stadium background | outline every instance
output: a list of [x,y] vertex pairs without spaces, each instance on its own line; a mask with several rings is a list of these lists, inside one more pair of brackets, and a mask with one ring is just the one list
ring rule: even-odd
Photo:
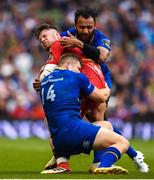
[[[146,162],[151,166],[151,171],[146,175],[134,170],[131,160],[124,158],[120,161],[120,165],[128,168],[130,172],[128,176],[119,176],[114,178],[153,178],[154,176],[152,169],[154,160],[153,158],[154,134],[154,0],[97,0],[93,1],[89,0],[53,0],[1,0],[0,3],[0,178],[57,178],[57,176],[41,176],[39,172],[42,170],[45,164],[50,158],[50,150],[48,142],[40,139],[47,139],[48,133],[45,127],[43,119],[44,115],[40,103],[39,98],[32,88],[32,83],[34,78],[47,57],[47,55],[39,46],[38,42],[33,35],[34,28],[42,23],[46,22],[55,25],[62,31],[74,25],[74,13],[77,8],[88,4],[89,6],[98,8],[99,14],[97,21],[97,27],[112,39],[112,52],[107,62],[112,72],[113,80],[113,86],[111,98],[109,104],[108,117],[116,126],[120,128],[125,136],[131,140],[131,144],[145,154]],[[73,158],[70,162],[74,174],[70,175],[59,175],[58,178],[96,178],[96,175],[87,174],[87,170],[92,160],[92,156],[88,157],[82,155]],[[112,176],[105,176],[105,178],[113,178]],[[98,175],[97,178],[102,178],[102,175]]]
[[0,2],[0,136],[7,136],[11,138],[35,136],[39,136],[44,139],[49,135],[45,129],[43,119],[44,115],[40,104],[38,95],[34,91],[32,87],[32,83],[38,72],[41,65],[45,62],[47,55],[39,46],[38,42],[34,36],[34,28],[42,23],[46,22],[55,25],[62,31],[70,27],[74,26],[74,13],[77,8],[87,5],[95,7],[100,11],[97,20],[97,28],[104,32],[112,40],[112,52],[107,63],[111,70],[113,78],[113,84],[112,93],[109,104],[108,116],[113,123],[121,129],[127,138],[131,138],[135,137],[147,140],[154,137],[154,49],[154,1],[146,0],[141,0],[137,1],[133,0],[98,0],[92,2],[88,0],[83,1],[79,0],[37,0],[32,1],[28,0],[8,0]]

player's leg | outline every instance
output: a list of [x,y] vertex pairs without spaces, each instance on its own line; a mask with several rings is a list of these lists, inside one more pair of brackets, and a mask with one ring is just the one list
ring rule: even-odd
[[112,166],[116,161],[120,159],[121,155],[122,154],[126,152],[129,146],[129,142],[123,137],[117,134],[112,131],[102,127],[98,132],[96,136],[95,140],[93,144],[93,149],[96,150],[104,149],[105,153],[102,155],[100,164],[99,165],[97,169],[96,167],[93,171],[93,173],[97,173],[112,174],[124,174],[128,172],[126,169],[116,166],[112,167]]
[[87,112],[86,117],[88,118],[89,122],[98,122],[103,120],[106,109],[106,103],[97,103],[93,101],[88,101],[89,105],[88,109],[89,108],[88,114]]
[[[59,159],[57,163],[57,161],[55,157],[53,156],[55,155],[53,155],[50,160],[49,160],[45,166],[45,169],[52,169],[57,167],[59,168],[63,168],[63,171],[69,172],[68,171],[72,172],[71,171],[68,164],[67,160],[68,159],[64,157]],[[54,64],[46,64],[40,71],[38,79],[41,81],[42,81],[42,79],[50,73],[54,71],[53,70],[58,66]],[[52,141],[51,137],[50,139],[49,137],[49,141],[52,152],[54,152],[54,147]],[[45,122],[47,129],[49,129],[48,124],[46,117],[45,118]],[[57,172],[55,169],[55,173]],[[35,85],[34,86],[35,88]]]
[[[45,168],[46,169],[51,169],[57,167],[57,165],[56,158],[53,156],[52,156],[50,160],[46,163]],[[52,140],[53,139],[49,138],[49,143],[52,151],[52,155],[53,154],[54,148],[52,144]]]
[[[52,155],[53,154],[51,158],[47,163],[45,166],[46,171],[47,170],[50,170],[50,168],[53,174],[60,173],[71,173],[72,171],[69,166],[68,161],[67,163],[67,158],[65,157],[61,157],[55,158],[54,154],[56,154],[55,149],[52,142],[52,138],[49,138],[49,143],[52,151]],[[47,120],[45,117],[45,123],[47,128],[49,129]]]
[[[103,121],[104,114],[106,110],[106,104],[104,103],[99,104],[95,102],[93,102],[92,104],[91,102],[89,109],[90,107],[90,110],[87,115],[88,120],[93,123],[93,124],[98,125],[102,127],[104,127],[108,129],[113,130],[111,123],[107,121]],[[92,163],[89,169],[89,172],[92,172],[94,168],[98,167],[100,163],[102,155],[104,154],[105,150],[97,150],[95,151],[94,149],[93,154],[94,152],[94,158]]]
[[[132,159],[137,156],[137,152],[134,148],[133,149],[130,145],[128,149],[126,152],[127,155]],[[117,127],[113,126],[113,131],[120,135],[122,135],[122,134]],[[104,115],[103,119],[106,120],[107,120],[107,118],[105,114],[105,111],[107,110],[104,111]],[[107,102],[106,100],[106,104],[105,102],[106,105],[106,110],[108,106],[109,98]],[[142,158],[142,160],[143,160],[143,159]]]
[[[93,125],[87,122],[75,119],[74,123],[73,121],[73,127],[72,124],[71,124],[65,128],[61,129],[54,137],[53,142],[56,149],[57,155],[55,155],[55,158],[58,154],[60,156],[65,155],[66,158],[68,154],[69,155],[84,153],[89,154],[92,148],[92,146],[95,150],[99,150],[105,148],[106,152],[104,155],[103,160],[101,163],[100,167],[93,171],[95,173],[105,173],[112,174],[112,173],[116,174],[127,173],[127,170],[124,169],[120,167],[112,168],[112,164],[120,158],[121,154],[125,152],[128,146],[128,142],[122,136],[118,135],[112,131],[108,130],[104,128],[101,129],[100,126]],[[53,173],[53,171],[51,170],[46,170],[41,173]]]
[[73,171],[71,170],[66,157],[57,157],[55,158],[56,151],[52,143],[52,139],[50,137],[49,142],[50,140],[50,146],[52,150],[52,154],[53,154],[51,158],[47,163],[45,166],[45,170],[52,170],[53,175],[54,174],[59,173],[70,173]]
[[[144,157],[143,153],[139,152],[141,151],[137,151],[131,146],[129,146],[128,150],[126,152],[127,155],[132,159],[136,166],[139,170],[140,172],[147,173],[149,171],[149,167],[148,166],[144,161]],[[113,126],[113,131],[120,135],[122,135],[122,134],[119,130],[119,129]],[[105,116],[105,111],[104,113],[104,120],[108,120],[107,119]],[[106,109],[108,105],[108,100],[106,103]]]
[[[52,157],[47,163],[45,166],[45,169],[49,169],[54,168],[58,165],[57,164],[56,160],[54,156],[52,156]],[[52,140],[53,139],[49,138],[49,142],[51,149],[53,155],[54,147],[52,141]],[[46,129],[49,129],[48,124],[46,117],[44,119],[46,127],[48,128]]]
[[[132,159],[136,166],[139,170],[140,172],[147,173],[149,171],[149,167],[148,166],[144,161],[144,156],[140,151],[136,151],[133,147],[129,146],[128,150],[126,152],[127,155]],[[105,123],[104,125],[101,125],[101,122],[103,120],[105,113],[105,112],[107,108],[107,104],[105,105],[104,106],[105,102],[103,105],[100,105],[96,108],[95,108],[94,112],[91,113],[92,116],[95,121],[98,125],[100,123],[101,126],[104,127],[105,127]],[[92,164],[89,170],[89,172],[91,172],[93,168],[99,165],[100,160],[99,160],[102,155],[104,152],[104,150],[100,150],[102,151],[94,151],[94,159]],[[122,135],[120,131],[117,129],[119,128],[113,127],[113,131],[120,135]],[[96,118],[93,117],[95,116]],[[106,128],[108,128],[107,126]],[[100,120],[101,118],[101,121]]]
[[[92,172],[94,168],[98,167],[100,163],[100,160],[102,156],[105,152],[105,150],[97,150],[95,151],[94,149],[93,154],[94,152],[94,158],[92,163],[89,169],[89,172]],[[113,128],[111,123],[107,121],[97,121],[92,124],[94,124],[108,129],[113,131]]]
[[[149,167],[148,166],[144,161],[144,156],[142,152],[138,151],[137,151],[131,146],[129,146],[128,151],[127,149],[126,153],[133,161],[136,166],[139,170],[140,172],[147,173],[149,171]],[[118,128],[114,127],[113,128],[114,132],[115,132],[120,135],[122,135]]]

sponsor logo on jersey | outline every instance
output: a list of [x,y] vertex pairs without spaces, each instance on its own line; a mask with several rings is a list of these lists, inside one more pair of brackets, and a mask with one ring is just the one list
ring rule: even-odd
[[111,44],[111,41],[107,39],[103,39],[102,41],[103,45],[107,47],[108,48],[110,48]]
[[63,81],[64,80],[63,76],[62,78],[52,79],[47,79],[41,82],[41,86],[51,82]]
[[83,143],[83,145],[82,146],[86,149],[88,149],[90,144],[90,141],[88,141],[84,140]]

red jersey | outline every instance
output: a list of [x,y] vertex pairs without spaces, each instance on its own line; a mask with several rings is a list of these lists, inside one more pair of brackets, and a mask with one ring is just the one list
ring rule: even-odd
[[50,59],[50,54],[48,59],[47,64],[58,64],[60,57],[63,53],[73,53],[80,57],[82,60],[82,68],[81,72],[87,76],[91,83],[95,85],[96,87],[100,89],[105,87],[105,83],[104,76],[101,70],[100,66],[90,59],[86,58],[80,49],[76,47],[75,48],[71,48],[65,49],[63,47],[60,43],[59,41],[55,41],[52,45],[49,51],[52,57],[52,59]]
[[[49,52],[52,57],[51,61],[50,59],[50,55],[47,63],[48,64],[58,64],[60,57],[63,53],[73,53],[79,56],[82,60],[82,68],[81,72],[86,75],[92,84],[93,84],[98,88],[100,89],[105,87],[105,83],[104,76],[101,70],[101,67],[93,61],[90,59],[86,58],[80,49],[76,47],[75,48],[71,48],[65,49],[63,47],[60,43],[59,41],[55,41],[51,47]],[[97,109],[98,104],[97,102],[92,100],[88,98],[85,98],[81,104],[81,116],[83,117],[88,111],[89,110],[93,111],[96,107]]]

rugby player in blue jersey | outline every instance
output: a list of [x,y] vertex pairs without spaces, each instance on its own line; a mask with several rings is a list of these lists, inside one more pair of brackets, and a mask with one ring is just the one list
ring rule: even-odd
[[[110,91],[108,87],[105,87],[104,78],[104,77],[98,64],[94,63],[95,62],[90,59],[85,57],[85,56],[81,51],[79,48],[74,48],[64,49],[61,44],[60,46],[59,40],[61,39],[60,35],[56,29],[52,26],[47,24],[42,24],[44,25],[39,26],[36,31],[36,35],[40,42],[43,47],[48,51],[49,51],[49,57],[41,75],[41,78],[48,74],[51,69],[53,69],[59,61],[61,55],[67,51],[74,53],[82,58],[82,71],[97,88],[102,89],[110,94]],[[93,107],[92,111],[96,113],[98,111],[98,107],[99,107],[103,104],[90,100],[88,97],[85,102],[88,107],[86,110],[88,110],[89,106],[94,105],[91,107]],[[68,173],[69,168],[68,163],[64,161],[64,157],[63,160],[61,157],[61,163],[58,159],[57,167],[57,171],[54,169],[55,171],[53,172],[57,173],[59,167],[63,167],[64,170],[64,167]],[[108,122],[99,121],[103,124],[103,127],[111,128],[111,124]],[[100,120],[102,119],[102,112],[98,112],[97,114],[97,118],[100,117]],[[84,107],[84,111],[84,112],[80,114],[84,115],[86,113],[85,109]],[[56,161],[53,161],[53,158],[52,162],[55,162],[55,167],[56,165]],[[50,162],[49,165],[54,164]]]
[[[87,96],[92,99],[99,102],[104,102],[108,99],[108,94],[94,86],[90,82],[86,76],[80,73],[81,66],[81,62],[78,57],[73,54],[64,54],[60,59],[57,68],[53,72],[48,75],[41,81],[41,85],[40,94],[44,110],[48,123],[49,128],[56,154],[55,155],[56,158],[61,157],[65,157],[69,158],[71,154],[72,155],[83,153],[89,154],[92,149],[97,150],[104,149],[105,152],[100,160],[99,166],[93,169],[93,173],[114,174],[125,174],[129,171],[121,167],[117,166],[112,166],[119,158],[120,160],[121,155],[127,151],[129,144],[127,140],[123,137],[112,131],[97,125],[97,126],[83,120],[80,115],[80,103],[82,95]],[[41,172],[44,174],[52,172],[53,171],[45,170]]]
[[[76,47],[80,48],[86,56],[92,59],[96,62],[100,64],[103,73],[105,78],[106,83],[107,83],[109,88],[112,88],[112,85],[111,74],[107,66],[104,62],[108,57],[111,49],[110,46],[110,42],[109,38],[104,35],[103,33],[96,29],[96,13],[93,9],[85,8],[86,9],[77,10],[75,14],[75,28],[71,28],[67,31],[60,34],[64,36],[60,41],[61,43],[65,48]],[[148,172],[148,167],[146,163],[144,163],[144,155],[140,152],[135,150],[130,146],[127,152],[126,152],[128,155],[133,161],[137,166],[141,172]],[[93,165],[96,166],[99,164],[99,160],[102,155],[101,151],[99,151],[94,153],[94,158]],[[118,129],[114,127],[114,131],[119,134],[121,134]],[[46,166],[48,169],[48,166],[52,165],[52,161],[49,161]],[[102,110],[103,112],[106,107],[104,104],[104,109]],[[87,117],[93,117],[92,114],[89,114],[91,115]],[[104,117],[101,118],[104,119]]]
[[[140,164],[138,166],[141,172],[147,172],[148,171],[148,167],[143,161],[143,155],[142,154],[138,154],[141,156],[138,156],[134,158],[133,158],[137,164]],[[97,166],[99,164],[101,156],[102,156],[102,152],[98,151],[100,152],[96,152],[95,154],[94,163],[97,163]],[[47,164],[46,168],[50,167],[48,168],[52,167],[53,164],[55,164],[55,161],[52,161],[52,158]],[[133,149],[131,147],[128,149]],[[52,38],[52,37],[53,36],[49,37]],[[56,33],[57,35],[57,32]],[[50,48],[50,45],[49,46]],[[93,167],[92,168],[93,170]]]

